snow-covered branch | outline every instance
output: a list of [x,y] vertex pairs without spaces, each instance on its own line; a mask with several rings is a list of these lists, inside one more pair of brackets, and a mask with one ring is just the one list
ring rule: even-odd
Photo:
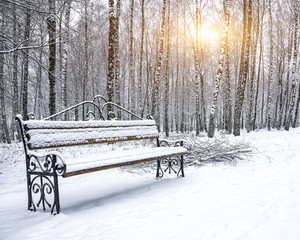
[[191,165],[203,165],[204,163],[221,162],[225,162],[229,163],[234,164],[239,160],[248,159],[254,152],[254,150],[250,143],[246,142],[233,142],[235,143],[230,142],[228,138],[221,136],[222,137],[217,137],[209,139],[210,138],[205,138],[193,137],[187,140],[192,144],[192,149],[188,155],[187,155],[185,160],[186,164]]

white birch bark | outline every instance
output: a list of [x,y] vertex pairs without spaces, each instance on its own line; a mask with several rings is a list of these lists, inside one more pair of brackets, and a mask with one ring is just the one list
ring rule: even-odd
[[225,9],[224,13],[225,15],[225,23],[223,33],[223,38],[221,44],[219,59],[219,63],[216,76],[215,77],[215,81],[213,96],[210,113],[209,124],[208,133],[208,137],[211,138],[214,136],[215,128],[215,117],[218,100],[219,91],[220,83],[223,72],[223,64],[226,46],[226,45],[230,44],[228,42],[228,36],[230,17],[230,13],[229,9],[230,5],[230,0],[227,0],[224,5]]
[[297,0],[293,0],[292,5],[292,10],[294,21],[294,27],[293,48],[292,65],[291,70],[292,68],[291,77],[292,81],[291,92],[291,99],[289,107],[288,114],[285,125],[285,130],[289,130],[290,125],[292,122],[292,118],[293,116],[296,99],[296,69],[298,54],[298,34],[299,22],[298,24],[299,18],[299,3]]
[[136,112],[136,88],[134,72],[134,59],[133,40],[134,42],[133,33],[133,22],[134,4],[134,0],[131,0],[130,13],[130,30],[129,57],[129,72],[130,90],[130,108],[132,112]]
[[[115,32],[115,21],[114,4],[114,0],[110,0],[108,1],[109,7],[109,34],[108,39],[109,37],[108,56],[108,62],[107,83],[107,100],[111,103],[114,99],[114,90],[115,70],[115,38],[114,40]],[[112,112],[112,108],[109,104],[107,109],[109,113],[111,110]]]
[[162,14],[161,25],[159,41],[159,49],[158,54],[156,60],[156,68],[155,77],[153,85],[152,96],[152,101],[151,114],[154,118],[155,117],[157,109],[158,95],[158,90],[161,79],[161,72],[162,62],[164,50],[164,41],[165,29],[166,9],[167,1],[165,0],[163,0]]

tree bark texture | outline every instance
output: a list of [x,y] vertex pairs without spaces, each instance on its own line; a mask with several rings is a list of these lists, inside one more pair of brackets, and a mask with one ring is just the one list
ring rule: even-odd
[[247,80],[249,69],[249,55],[251,40],[252,15],[252,0],[249,1],[248,5],[246,0],[243,3],[243,39],[241,52],[240,69],[237,89],[234,112],[234,125],[233,134],[236,136],[240,135],[241,124],[242,108],[244,100],[246,82]]
[[160,84],[161,78],[161,70],[163,57],[164,49],[164,42],[165,28],[166,10],[167,0],[163,0],[162,14],[161,23],[161,29],[159,41],[159,51],[156,60],[156,70],[155,77],[153,85],[152,96],[152,102],[151,115],[154,117],[156,117],[157,106],[158,100],[158,89]]
[[56,16],[54,15],[55,11],[55,0],[49,0],[49,12],[50,14],[47,19],[47,24],[49,40],[48,39],[49,45],[49,67],[48,71],[49,83],[50,88],[49,91],[49,111],[50,115],[55,114],[56,110],[56,91],[55,87],[56,83],[56,73],[55,75],[56,67]]
[[[114,90],[115,70],[115,37],[114,39],[115,33],[115,21],[114,4],[114,0],[110,0],[108,1],[109,7],[109,36],[108,57],[108,61],[107,90],[107,99],[111,103],[114,99]],[[111,110],[112,112],[112,108],[109,104],[107,109],[109,113]]]
[[209,120],[208,137],[211,138],[214,136],[215,128],[215,116],[218,100],[219,91],[220,83],[223,72],[223,65],[225,53],[226,49],[228,49],[228,36],[230,17],[229,7],[230,5],[230,0],[226,0],[224,7],[225,9],[224,13],[225,23],[223,33],[223,38],[221,43],[221,47],[219,55],[219,64],[215,78],[215,83],[213,97],[211,107]]

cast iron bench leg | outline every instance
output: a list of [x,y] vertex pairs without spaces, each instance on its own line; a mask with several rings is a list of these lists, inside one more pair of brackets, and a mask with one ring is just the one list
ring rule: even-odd
[[[56,155],[49,155],[41,162],[37,157],[31,156],[27,156],[27,180],[28,202],[28,210],[36,211],[37,208],[42,207],[44,211],[48,208],[51,209],[51,214],[58,214],[60,211],[59,193],[58,180],[58,176],[56,170]],[[53,202],[51,201],[53,198]]]

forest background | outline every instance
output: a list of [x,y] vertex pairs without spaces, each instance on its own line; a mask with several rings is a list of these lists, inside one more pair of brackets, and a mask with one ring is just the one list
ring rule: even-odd
[[169,136],[169,132],[195,132],[197,136],[202,132],[212,137],[217,129],[240,136],[240,129],[246,128],[248,132],[262,128],[288,129],[299,125],[300,86],[299,81],[299,22],[300,4],[298,0],[164,0],[109,0],[105,1],[83,0],[0,0],[0,142],[9,142],[19,138],[14,118],[20,112],[24,117],[34,112],[36,119],[40,119],[80,102],[93,99],[95,95],[101,95],[143,117],[150,113],[157,120],[159,130]]

